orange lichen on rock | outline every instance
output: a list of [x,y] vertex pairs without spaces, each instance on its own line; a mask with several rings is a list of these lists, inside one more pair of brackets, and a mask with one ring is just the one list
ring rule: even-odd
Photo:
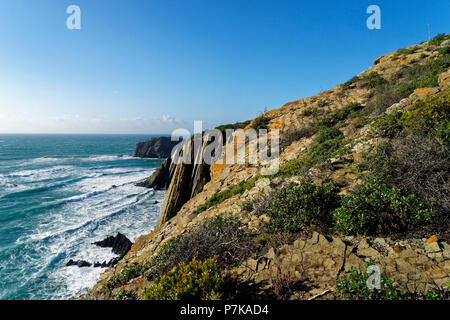
[[437,88],[417,88],[419,89],[415,89],[414,92],[419,98],[422,98],[428,96],[428,95],[433,94],[437,92]]
[[427,239],[427,243],[428,243],[430,244],[438,241],[438,238],[434,235],[432,236],[431,237]]
[[144,280],[143,279],[139,279],[136,281],[136,285],[139,286],[141,286],[143,284]]

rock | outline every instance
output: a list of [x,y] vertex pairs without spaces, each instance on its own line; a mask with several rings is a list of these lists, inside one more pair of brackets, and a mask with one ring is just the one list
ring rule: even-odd
[[173,176],[175,165],[172,165],[172,161],[171,158],[167,158],[153,173],[149,178],[142,182],[135,184],[138,186],[149,188],[153,188],[155,190],[160,190],[167,189],[169,186]]
[[447,260],[450,260],[450,247],[447,243],[443,242],[442,244],[443,248],[443,258]]
[[440,90],[445,90],[449,88],[450,86],[450,70],[448,70],[448,71],[441,74],[439,78],[439,87],[442,89]]
[[81,268],[82,267],[90,267],[91,265],[92,264],[88,262],[83,260],[78,260],[80,261],[77,261],[76,265]]
[[100,247],[111,247],[113,253],[117,254],[121,257],[123,257],[131,248],[133,243],[125,236],[123,234],[119,233],[114,237],[112,236],[107,237],[107,238],[101,241],[96,242],[92,243]]
[[273,260],[274,260],[276,256],[274,248],[272,246],[272,249],[271,247],[266,255],[267,258]]
[[172,149],[180,142],[176,141],[171,141],[171,137],[155,137],[157,138],[152,138],[145,142],[141,142],[137,143],[136,148],[134,155],[135,157],[148,158],[166,158],[170,157]]
[[437,88],[417,88],[419,89],[415,89],[414,92],[420,100],[430,95],[437,93],[440,90]]
[[369,244],[368,244],[366,239],[364,238],[363,238],[358,245],[358,253],[361,249],[362,250],[369,248]]
[[428,243],[425,245],[425,249],[427,253],[437,253],[441,252],[441,250],[438,243],[436,242],[430,242],[432,243]]
[[84,260],[81,260],[75,261],[71,259],[66,263],[66,266],[77,266],[81,268],[82,267],[90,267],[92,264]]

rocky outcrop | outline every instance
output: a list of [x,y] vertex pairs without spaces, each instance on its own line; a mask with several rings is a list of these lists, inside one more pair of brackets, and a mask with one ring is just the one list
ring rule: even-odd
[[153,188],[155,190],[164,190],[168,188],[172,179],[174,171],[176,166],[172,164],[171,158],[169,157],[157,168],[149,178],[144,181],[137,184],[137,186],[149,188]]
[[200,154],[203,155],[206,147],[208,144],[208,139],[205,139],[200,150],[194,151],[192,139],[184,144],[180,155],[190,153],[191,155],[191,163],[180,163],[175,166],[171,180],[160,214],[159,225],[161,225],[168,220],[177,214],[180,209],[187,201],[201,192],[206,183],[210,181],[210,166],[204,163],[195,163],[194,159],[198,159]]
[[133,243],[125,236],[123,234],[119,233],[114,237],[115,236],[110,236],[105,239],[101,241],[96,242],[92,243],[102,248],[108,247],[112,248],[112,252],[119,255],[122,258],[131,248]]
[[137,143],[136,148],[134,155],[135,157],[148,158],[166,158],[170,157],[171,152],[173,148],[179,141],[171,141],[171,137],[158,137],[156,138],[152,138],[145,142],[141,142]]

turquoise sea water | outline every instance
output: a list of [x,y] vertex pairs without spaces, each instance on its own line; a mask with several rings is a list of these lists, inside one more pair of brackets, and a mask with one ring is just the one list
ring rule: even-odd
[[70,259],[82,259],[91,262],[108,260],[115,256],[106,248],[100,248],[90,244],[120,231],[133,241],[140,235],[150,232],[156,223],[165,192],[135,186],[135,183],[148,177],[162,161],[155,159],[140,159],[132,157],[137,142],[146,140],[152,136],[134,135],[0,135],[0,299],[65,299],[82,294],[94,285],[99,276],[105,269],[93,268],[66,267],[65,263]]

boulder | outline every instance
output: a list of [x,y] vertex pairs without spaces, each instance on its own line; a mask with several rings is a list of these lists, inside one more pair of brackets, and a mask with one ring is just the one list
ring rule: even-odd
[[119,255],[122,258],[131,248],[133,243],[125,236],[123,234],[119,233],[115,236],[116,237],[110,236],[101,241],[96,242],[92,243],[100,247],[108,247],[112,248],[112,252]]

